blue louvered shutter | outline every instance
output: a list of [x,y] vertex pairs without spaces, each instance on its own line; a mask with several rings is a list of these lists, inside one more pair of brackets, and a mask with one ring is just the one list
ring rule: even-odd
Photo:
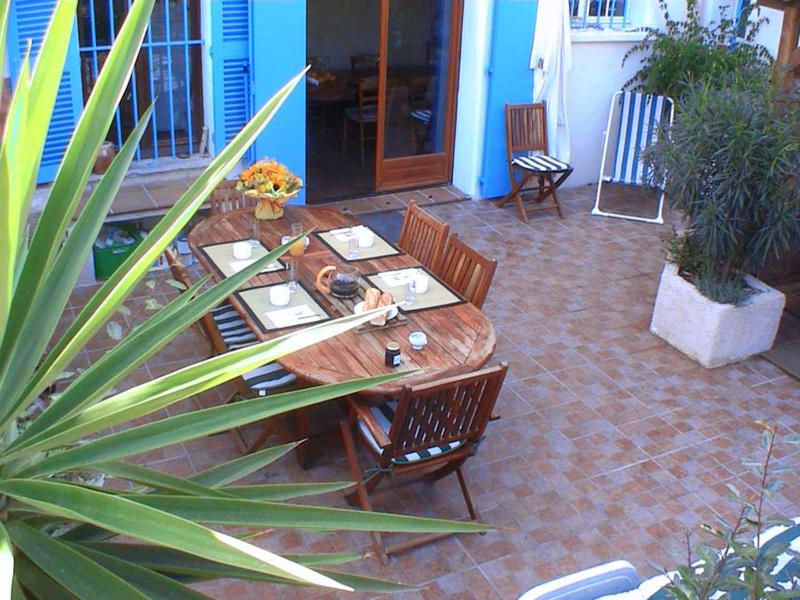
[[[82,109],[82,93],[80,75],[80,65],[77,35],[77,26],[75,23],[62,76],[44,148],[38,176],[38,183],[46,183],[53,179]],[[57,0],[11,0],[7,43],[9,68],[13,88],[29,39],[31,42],[32,59],[35,60]]]
[[[211,50],[213,79],[214,129],[212,138],[215,153],[219,152],[243,127],[251,116],[251,87],[250,83],[251,63],[250,53],[251,11],[251,3],[247,0],[218,0],[211,3]],[[246,156],[244,160],[250,160],[251,156]]]

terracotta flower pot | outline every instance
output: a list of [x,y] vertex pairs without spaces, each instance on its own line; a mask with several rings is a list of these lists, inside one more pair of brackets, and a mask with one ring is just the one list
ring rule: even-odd
[[105,141],[101,146],[99,150],[92,170],[96,174],[101,175],[105,173],[116,155],[116,146],[111,142]]

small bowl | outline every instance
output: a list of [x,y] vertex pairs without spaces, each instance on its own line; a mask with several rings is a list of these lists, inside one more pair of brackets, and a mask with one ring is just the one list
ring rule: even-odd
[[408,340],[411,345],[412,349],[417,350],[421,350],[427,345],[428,341],[426,334],[420,331],[415,331],[410,334]]

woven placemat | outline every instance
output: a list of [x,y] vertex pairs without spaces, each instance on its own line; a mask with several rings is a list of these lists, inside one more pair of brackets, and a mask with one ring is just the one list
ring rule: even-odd
[[[251,264],[268,253],[269,249],[265,247],[260,243],[256,246],[252,248],[252,254],[250,258],[245,260],[240,260],[233,257],[233,244],[242,241],[251,241],[247,239],[205,245],[200,247],[200,251],[203,252],[212,264],[224,277],[230,277]],[[266,267],[260,273],[266,273],[281,270],[285,268],[281,261],[277,260]]]
[[[396,301],[401,303],[400,310],[407,313],[459,304],[465,301],[452,291],[424,267],[413,267],[411,268],[388,271],[365,275],[370,284],[384,292],[391,294]],[[428,276],[429,280],[428,290],[424,293],[417,293],[413,305],[403,304],[407,291],[407,280],[418,274],[424,274]]]
[[[371,229],[364,225],[359,225],[355,227],[339,228],[316,233],[317,237],[327,246],[343,259],[350,262],[373,259],[402,254],[400,250]],[[367,229],[373,233],[374,237],[374,243],[370,247],[358,249],[358,257],[354,259],[348,259],[347,256],[350,235],[360,228]]]
[[[267,332],[314,324],[331,319],[326,312],[302,284],[298,284],[298,288],[291,293],[290,302],[284,306],[274,306],[269,300],[269,288],[288,284],[282,283],[267,285],[244,289],[236,293],[243,306],[253,321],[257,323],[263,332]],[[272,313],[295,310],[300,314],[304,307],[308,307],[308,311],[316,317],[306,318],[300,318],[291,324],[273,322],[268,313]]]

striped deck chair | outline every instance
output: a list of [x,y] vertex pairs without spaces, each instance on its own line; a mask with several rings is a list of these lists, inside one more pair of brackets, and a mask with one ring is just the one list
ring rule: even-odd
[[[606,130],[604,134],[604,142],[596,200],[591,214],[659,224],[663,223],[663,213],[664,195],[662,188],[659,193],[657,215],[651,218],[605,211],[601,208],[602,191],[604,183],[616,183],[652,187],[651,174],[643,160],[643,153],[656,141],[659,128],[665,119],[671,124],[674,116],[674,103],[671,98],[632,92],[617,91],[613,96]],[[613,147],[613,159],[609,166],[609,150],[612,129],[617,131],[616,141]],[[610,166],[611,174],[606,174]]]

